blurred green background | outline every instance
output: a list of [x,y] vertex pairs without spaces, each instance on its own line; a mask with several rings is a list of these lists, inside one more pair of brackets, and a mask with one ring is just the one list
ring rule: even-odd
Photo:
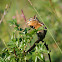
[[[37,10],[39,14],[47,26],[49,30],[52,34],[57,43],[61,49],[62,51],[62,0],[31,0],[31,1],[33,5]],[[3,40],[7,43],[8,41],[9,43],[12,33],[13,30],[12,27],[9,26],[9,22],[8,24],[7,21],[12,19],[13,16],[16,16],[17,18],[17,15],[21,16],[21,9],[23,9],[25,16],[27,19],[34,16],[35,15],[37,15],[38,19],[42,22],[42,21],[37,14],[33,8],[28,1],[29,0],[0,0],[0,21],[2,17],[7,4],[9,6],[11,7],[7,10],[7,13],[0,24],[0,53],[3,47],[4,49],[5,46]],[[46,41],[49,46],[49,48],[51,51],[51,56],[52,62],[62,62],[62,55],[60,51],[52,38],[49,32],[47,32],[47,34],[44,40]],[[25,26],[26,22],[25,23],[23,18],[22,20],[20,20],[21,27],[27,27]]]

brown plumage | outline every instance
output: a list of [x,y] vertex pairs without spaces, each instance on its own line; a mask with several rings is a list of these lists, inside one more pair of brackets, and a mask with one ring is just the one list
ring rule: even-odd
[[[44,24],[40,22],[39,21],[37,17],[35,16],[31,18],[30,18],[27,23],[31,28],[33,28],[38,29],[38,28],[43,26]],[[37,32],[38,39],[43,40],[45,37],[47,30],[41,30]],[[46,27],[43,28],[48,29]]]

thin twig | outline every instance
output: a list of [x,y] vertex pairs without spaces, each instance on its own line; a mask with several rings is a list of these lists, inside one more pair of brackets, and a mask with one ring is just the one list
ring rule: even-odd
[[6,11],[4,9],[4,12],[0,21],[0,25],[3,20],[5,15],[6,15]]
[[14,51],[15,57],[17,57],[16,52],[14,47]]
[[23,18],[24,18],[24,19],[26,23],[26,20],[23,10],[21,10]]
[[9,7],[7,3],[4,11],[4,12],[0,21],[0,25],[1,23],[2,22],[4,18],[7,13],[7,11],[10,7],[10,4]]

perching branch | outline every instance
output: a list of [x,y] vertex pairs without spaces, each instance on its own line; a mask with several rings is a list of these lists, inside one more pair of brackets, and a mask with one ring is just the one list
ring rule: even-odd
[[[32,45],[34,46],[29,47],[31,48],[26,51],[28,52],[25,52],[26,54],[34,49],[36,45],[36,43],[38,43],[42,40],[38,40]],[[49,52],[48,44],[47,46],[46,42],[45,44],[43,40],[42,43],[44,43],[44,45]],[[50,52],[49,54],[48,52],[49,61],[51,62]]]
[[[44,43],[44,45],[49,52],[48,44],[47,46],[46,41],[45,44],[43,40],[42,43]],[[48,52],[49,61],[51,62],[50,52],[49,54]]]
[[27,53],[34,49],[36,45],[36,43],[39,43],[41,41],[39,40],[38,40],[33,44],[34,45],[29,48],[31,49],[28,49],[26,53]]

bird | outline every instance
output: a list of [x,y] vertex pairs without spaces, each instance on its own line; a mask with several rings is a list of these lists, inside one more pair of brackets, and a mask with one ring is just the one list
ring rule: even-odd
[[[30,26],[32,28],[37,30],[38,28],[43,26],[45,25],[41,22],[39,20],[35,14],[33,17],[29,18],[27,22],[28,26]],[[36,33],[38,38],[38,39],[42,41],[44,39],[47,32],[47,28],[45,27],[44,26],[44,30],[41,30]]]

